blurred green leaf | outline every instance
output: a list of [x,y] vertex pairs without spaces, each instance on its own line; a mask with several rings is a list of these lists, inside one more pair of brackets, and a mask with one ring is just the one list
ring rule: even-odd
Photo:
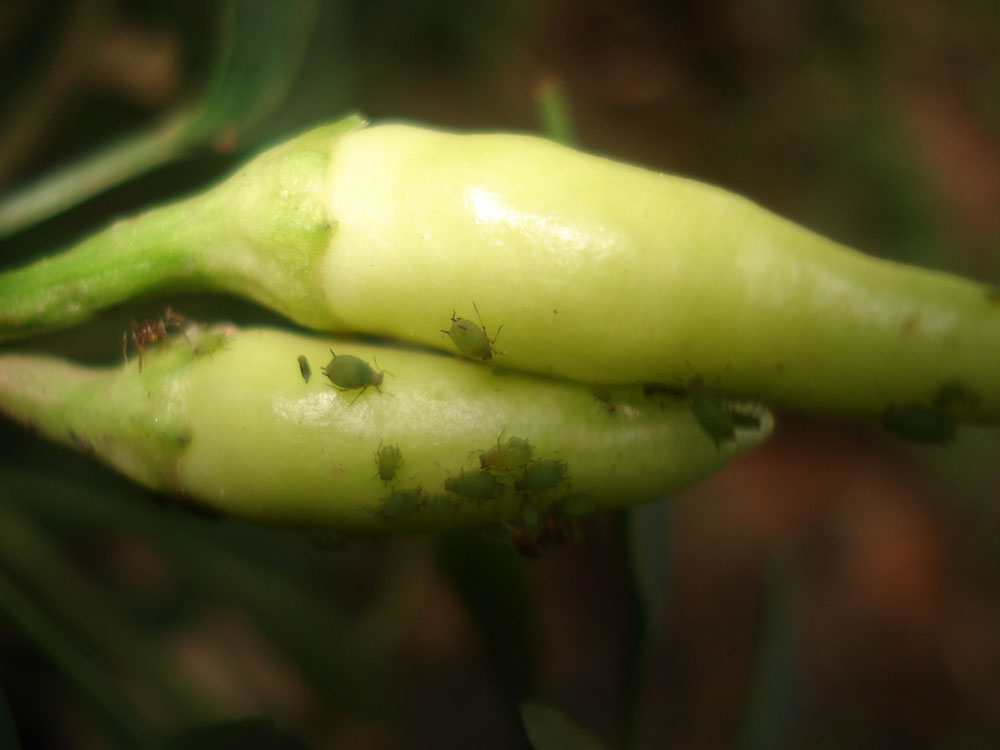
[[311,547],[303,535],[291,535],[238,522],[212,522],[177,507],[158,507],[150,503],[150,496],[109,475],[74,462],[76,457],[65,455],[66,464],[79,465],[82,474],[43,475],[11,467],[0,467],[0,482],[11,505],[34,515],[64,537],[110,528],[156,542],[176,564],[180,587],[189,597],[230,602],[247,616],[329,702],[356,713],[380,716],[391,710],[392,697],[385,692],[385,669],[392,656],[365,630],[374,624],[368,618],[361,625],[347,621],[318,563],[331,557]]
[[0,571],[0,613],[15,625],[76,683],[82,695],[91,705],[97,714],[103,717],[110,731],[130,747],[150,747],[154,733],[152,729],[129,700],[125,698],[91,659],[72,634],[65,631],[33,603],[31,599]]
[[788,549],[780,548],[773,553],[766,570],[765,587],[765,610],[752,680],[749,690],[746,712],[737,747],[743,750],[768,750],[785,746],[794,709],[799,639],[799,622],[795,612],[799,588],[798,579],[798,562]]
[[540,703],[527,701],[520,704],[520,710],[525,730],[534,750],[604,750],[605,745],[590,733],[566,717],[561,711]]
[[536,113],[541,133],[560,144],[571,146],[576,145],[578,141],[569,99],[564,86],[556,80],[545,79],[536,86],[534,94]]
[[308,745],[292,733],[277,727],[269,718],[253,717],[218,723],[182,732],[170,740],[167,744],[168,750],[308,750]]
[[667,499],[628,510],[626,531],[630,568],[640,602],[647,632],[654,631],[664,617],[664,592],[669,572],[669,562],[667,552],[674,506],[671,500]]
[[298,73],[310,37],[317,6],[316,0],[287,0],[277,4],[264,0],[226,0],[222,5],[221,36],[217,61],[204,93],[194,101],[170,113],[150,129],[137,133],[49,174],[6,197],[0,205],[0,238],[50,217],[114,185],[137,176],[200,145],[211,144],[223,150],[235,149],[244,135],[282,102]]
[[437,561],[459,598],[474,620],[490,658],[490,662],[512,703],[530,691],[535,679],[533,653],[535,626],[535,606],[528,583],[525,562],[516,554],[513,544],[505,539],[502,544],[494,537],[487,538],[479,531],[440,535],[437,542]]
[[2,689],[0,689],[0,747],[10,750],[20,750],[21,746],[18,736],[16,724],[5,695]]
[[167,661],[150,634],[144,633],[120,604],[60,551],[56,541],[40,527],[6,506],[0,509],[0,560],[8,570],[28,585],[38,598],[38,607],[44,606],[47,615],[65,626],[88,652],[101,657],[103,668],[133,675],[146,684],[184,725],[213,718],[214,713],[208,706],[204,697],[196,694],[191,685],[185,682]]

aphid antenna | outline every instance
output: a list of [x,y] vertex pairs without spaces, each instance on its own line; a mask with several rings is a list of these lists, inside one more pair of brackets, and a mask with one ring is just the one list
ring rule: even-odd
[[689,360],[685,359],[684,361],[693,374],[692,378],[688,380],[688,385],[697,382],[710,390],[717,391],[720,382],[726,374],[730,367],[730,363],[727,363],[719,373],[715,377],[709,387],[702,376],[692,365]]
[[384,369],[380,368],[377,362],[377,358],[373,355],[373,361],[375,364],[376,368],[378,368],[380,373],[386,373],[392,375],[394,378],[396,374],[392,372]]
[[487,330],[479,312],[476,303],[473,301],[472,303],[481,327],[484,333],[487,337],[487,340],[492,347],[498,337],[503,327],[503,323],[499,326],[493,338],[489,338]]

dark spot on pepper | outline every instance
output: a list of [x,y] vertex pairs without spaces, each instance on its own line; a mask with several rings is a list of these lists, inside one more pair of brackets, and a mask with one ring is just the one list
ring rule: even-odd
[[686,391],[683,387],[673,386],[663,383],[647,383],[643,385],[643,393],[646,397],[658,394],[664,394],[674,396],[681,396],[686,395]]
[[89,455],[93,453],[94,451],[92,444],[84,437],[75,432],[75,431],[71,429],[67,432],[70,438],[78,450],[85,454]]

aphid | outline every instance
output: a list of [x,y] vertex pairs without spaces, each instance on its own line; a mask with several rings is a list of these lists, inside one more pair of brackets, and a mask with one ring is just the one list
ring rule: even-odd
[[301,375],[305,383],[308,383],[311,376],[311,368],[307,359],[304,355],[299,355],[297,359]]
[[704,384],[700,376],[695,376],[688,384],[688,395],[692,413],[701,427],[713,440],[717,449],[721,440],[735,440],[735,423],[732,415],[723,404]]
[[[162,318],[144,320],[139,323],[132,321],[129,331],[124,332],[122,338],[122,351],[126,366],[128,365],[127,354],[128,339],[130,335],[139,357],[139,372],[142,372],[145,350],[150,344],[161,341],[165,347],[168,336],[167,327],[181,328],[185,319],[182,315],[174,313],[168,305]],[[184,335],[186,341],[188,336]]]
[[392,519],[402,517],[411,514],[419,509],[422,501],[422,491],[419,487],[415,489],[398,489],[391,493],[383,502],[382,513],[387,519]]
[[379,447],[375,455],[378,477],[385,483],[391,482],[396,476],[399,468],[403,462],[403,457],[398,445],[389,445],[383,446],[380,440]]
[[516,437],[512,437],[501,443],[498,436],[496,445],[480,454],[480,465],[483,470],[499,474],[516,472],[522,469],[530,460],[533,449],[528,440]]
[[918,442],[933,443],[949,442],[955,438],[955,424],[946,417],[918,405],[911,405],[901,407],[891,407],[886,413],[883,419],[883,426],[900,437]]
[[197,342],[194,346],[194,354],[199,357],[211,355],[225,347],[228,342],[226,333],[204,333],[197,338]]
[[376,371],[373,367],[363,360],[353,355],[337,355],[331,350],[332,359],[322,371],[328,378],[334,387],[342,391],[360,389],[360,393],[355,398],[352,404],[361,396],[368,387],[373,387],[382,394],[380,387],[383,381],[385,371],[381,370]]
[[492,339],[489,338],[476,305],[473,303],[479,322],[479,326],[467,319],[456,317],[453,310],[450,329],[440,331],[447,334],[462,354],[468,357],[483,361],[490,360],[495,350],[493,346],[503,326],[501,325]]
[[492,475],[486,471],[476,470],[467,473],[463,471],[456,477],[449,476],[445,479],[444,486],[445,490],[469,499],[480,501],[491,499],[502,493],[504,489],[504,485]]
[[541,492],[554,488],[566,479],[567,467],[566,462],[555,459],[543,459],[531,463],[527,465],[522,476],[514,483],[517,490],[531,492]]
[[609,414],[614,414],[616,410],[616,405],[613,403],[611,395],[608,391],[602,388],[595,388],[592,392],[594,399],[604,407]]
[[438,493],[429,497],[427,501],[428,510],[433,514],[441,515],[449,513],[456,509],[456,504],[454,500],[446,494]]

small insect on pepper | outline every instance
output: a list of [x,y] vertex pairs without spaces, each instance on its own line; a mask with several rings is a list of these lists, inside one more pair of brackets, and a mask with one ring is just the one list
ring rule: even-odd
[[305,383],[308,383],[311,376],[311,368],[307,359],[304,355],[299,355],[297,359],[301,375]]
[[467,473],[463,471],[458,477],[449,476],[445,479],[444,486],[445,490],[469,499],[480,501],[489,500],[501,494],[505,488],[503,483],[487,472],[478,470]]
[[687,390],[692,413],[699,424],[702,428],[714,442],[717,450],[721,440],[735,440],[736,435],[735,430],[736,426],[733,416],[725,407],[719,398],[712,393],[705,385],[700,376],[695,376],[688,384]]
[[359,393],[351,403],[353,404],[369,387],[373,387],[380,393],[385,371],[381,370],[376,371],[373,367],[363,360],[353,355],[336,355],[331,348],[332,359],[322,371],[331,382],[332,386],[341,391],[361,389]]
[[[168,306],[162,318],[146,319],[139,323],[131,322],[130,331],[124,332],[122,338],[122,353],[127,367],[127,347],[129,334],[138,354],[139,363],[138,370],[142,372],[145,352],[149,344],[159,341],[165,346],[168,336],[167,327],[173,327],[181,330],[185,317],[175,312]],[[184,338],[188,340],[185,333]]]
[[451,326],[449,330],[440,330],[447,334],[461,353],[467,357],[483,361],[490,360],[495,350],[493,346],[503,326],[501,325],[492,339],[489,338],[476,305],[472,303],[480,323],[478,327],[472,320],[456,317],[454,310],[451,319]]
[[391,445],[383,446],[380,440],[379,447],[375,454],[375,458],[378,475],[382,482],[387,483],[391,482],[396,476],[399,468],[403,462],[403,457],[398,445]]
[[956,430],[954,422],[945,416],[918,405],[910,405],[889,408],[882,421],[884,427],[903,439],[926,443],[942,443],[954,440]]
[[529,492],[542,492],[554,488],[565,480],[568,468],[565,462],[557,459],[546,459],[533,462],[527,465],[522,476],[514,483],[517,490]]
[[423,491],[419,487],[415,489],[398,489],[391,493],[383,502],[382,513],[386,519],[399,518],[414,513],[420,508],[423,498]]
[[528,462],[531,458],[533,448],[528,440],[516,437],[512,437],[502,443],[498,436],[496,445],[480,454],[480,465],[483,470],[497,474],[502,474],[520,471]]

